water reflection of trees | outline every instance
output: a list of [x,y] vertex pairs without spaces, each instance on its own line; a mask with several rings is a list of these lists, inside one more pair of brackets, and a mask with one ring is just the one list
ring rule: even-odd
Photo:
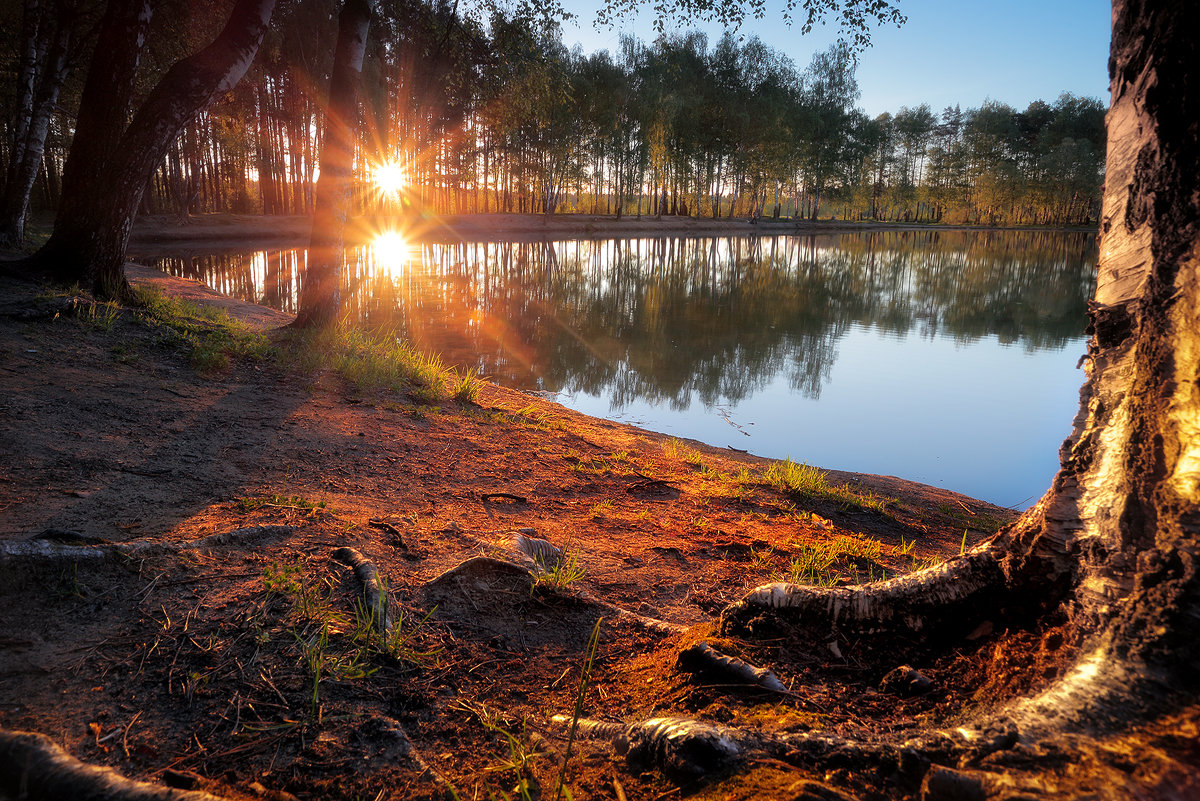
[[[742,400],[778,376],[785,376],[795,391],[817,398],[837,356],[837,344],[852,325],[870,327],[891,336],[948,337],[964,343],[989,337],[1030,350],[1059,347],[1081,337],[1093,279],[1094,238],[1085,234],[915,231],[802,237],[611,240],[556,243],[479,243],[420,246],[405,264],[383,264],[369,249],[359,253],[347,271],[351,317],[371,326],[387,326],[456,363],[519,386],[607,394],[618,407],[636,399],[684,408],[694,397],[707,405]],[[163,265],[171,272],[201,279],[226,292],[292,311],[303,260],[301,251],[170,260]]]

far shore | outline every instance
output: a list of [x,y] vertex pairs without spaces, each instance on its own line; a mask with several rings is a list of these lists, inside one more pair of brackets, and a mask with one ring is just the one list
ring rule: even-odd
[[[549,215],[492,213],[435,217],[367,216],[355,218],[348,224],[347,241],[368,241],[381,231],[398,230],[414,241],[431,242],[547,241],[561,239],[624,238],[652,236],[731,236],[827,234],[890,231],[1062,231],[1091,232],[1090,228],[1005,227],[879,222],[856,222],[833,219],[803,220],[763,218],[753,223],[744,217],[718,219],[671,216],[654,217],[572,214]],[[278,244],[306,245],[312,219],[308,215],[279,216],[227,214],[192,215],[185,223],[176,215],[150,215],[137,218],[131,240],[132,247],[151,247],[162,243],[267,241]]]

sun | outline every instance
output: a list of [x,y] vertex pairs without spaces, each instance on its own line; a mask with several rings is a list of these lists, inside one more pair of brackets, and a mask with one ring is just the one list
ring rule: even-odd
[[372,178],[377,189],[384,194],[397,194],[404,190],[408,184],[406,172],[402,166],[395,162],[384,162],[375,167]]

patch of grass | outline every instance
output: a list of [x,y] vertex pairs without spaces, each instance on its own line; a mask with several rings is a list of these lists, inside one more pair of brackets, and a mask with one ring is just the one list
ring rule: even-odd
[[608,500],[603,500],[593,505],[589,513],[590,517],[595,520],[599,520],[604,518],[613,511],[614,507],[613,503]]
[[853,489],[847,484],[834,486],[830,484],[826,472],[808,464],[794,462],[788,459],[771,464],[762,474],[762,478],[765,483],[798,498],[815,498],[833,500],[848,506],[855,506],[883,513],[888,503],[893,500],[872,492],[863,493]]
[[418,402],[433,403],[450,398],[472,403],[478,396],[483,381],[472,373],[461,374],[446,365],[439,355],[422,353],[410,344],[388,332],[374,332],[344,324],[315,330],[288,332],[280,353],[284,367],[305,373],[328,369],[338,374],[350,392],[367,395],[388,391],[404,392]]
[[490,709],[483,703],[474,704],[465,700],[459,700],[455,706],[472,714],[485,729],[495,735],[507,749],[508,753],[493,764],[483,768],[487,773],[512,773],[517,782],[513,789],[517,798],[532,801],[536,793],[536,786],[532,771],[533,761],[549,753],[541,751],[531,742],[525,722],[521,723],[519,735],[508,730],[515,727],[502,713]]
[[261,361],[274,351],[265,335],[236,320],[220,309],[166,296],[155,288],[140,287],[133,290],[135,305],[139,308],[137,318],[155,333],[161,342],[186,352],[193,367],[200,371],[211,371],[223,369],[229,365],[232,358],[245,358],[255,361]]
[[110,332],[121,315],[122,308],[114,301],[106,302],[89,302],[81,304],[75,318],[86,328],[97,331]]
[[869,581],[885,578],[883,568],[877,564],[883,553],[883,545],[876,539],[840,535],[828,541],[800,544],[784,578],[792,582],[826,587],[836,585],[843,574],[859,584],[864,577]]
[[533,589],[562,590],[567,588],[581,580],[586,576],[586,569],[580,560],[576,549],[568,545],[563,547],[559,558],[552,564],[546,564],[539,560],[534,582]]
[[716,475],[715,471],[705,460],[702,454],[697,450],[687,445],[677,438],[671,438],[664,444],[664,451],[668,457],[680,460],[691,466],[699,472],[706,475]]
[[545,412],[540,410],[535,406],[530,405],[510,413],[510,419],[519,424],[525,425],[542,431],[565,430],[566,426],[562,421],[554,418]]
[[468,370],[460,374],[454,371],[451,381],[450,397],[462,405],[476,404],[483,386],[483,380],[473,371]]
[[235,503],[239,510],[245,512],[256,510],[262,508],[277,508],[290,509],[305,512],[310,516],[323,512],[331,512],[336,511],[323,501],[312,501],[299,496],[269,495],[271,496],[248,497],[238,498]]

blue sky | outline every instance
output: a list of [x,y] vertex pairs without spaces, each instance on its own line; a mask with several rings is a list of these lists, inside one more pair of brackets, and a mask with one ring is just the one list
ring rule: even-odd
[[[1035,98],[1052,102],[1062,91],[1099,98],[1107,104],[1107,65],[1111,3],[1107,0],[897,0],[908,21],[902,28],[886,27],[873,32],[874,46],[861,56],[857,76],[862,95],[858,104],[871,116],[926,102],[937,112],[949,104],[977,107],[988,99],[1005,102],[1022,109]],[[803,69],[814,54],[835,40],[835,28],[817,28],[808,36],[801,36],[797,27],[786,27],[778,10],[783,4],[778,0],[767,0],[772,9],[762,21],[748,20],[739,33],[756,35],[773,48],[789,55]],[[602,0],[565,0],[565,5],[579,17],[562,27],[566,45],[578,42],[588,51],[616,48],[620,28],[595,29],[592,23]],[[625,23],[625,29],[647,40],[654,38],[650,14],[645,12]],[[699,26],[715,39],[721,33],[717,26]]]

